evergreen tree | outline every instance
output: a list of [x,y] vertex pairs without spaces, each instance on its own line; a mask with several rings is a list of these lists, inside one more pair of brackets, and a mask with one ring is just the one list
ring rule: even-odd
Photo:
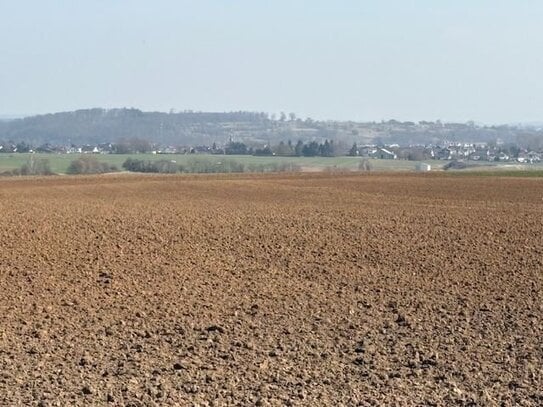
[[303,149],[304,145],[302,141],[300,140],[299,140],[296,145],[294,149],[294,152],[296,156],[302,156],[303,154]]
[[359,154],[358,148],[356,143],[354,143],[350,150],[348,155],[351,156],[358,156]]

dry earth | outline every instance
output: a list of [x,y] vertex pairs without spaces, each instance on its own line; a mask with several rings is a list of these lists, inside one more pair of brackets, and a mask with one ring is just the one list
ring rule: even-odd
[[422,175],[360,175],[300,174],[296,175],[199,177],[168,176],[59,177],[43,179],[9,179],[0,181],[0,405],[132,405],[543,405],[543,180]]

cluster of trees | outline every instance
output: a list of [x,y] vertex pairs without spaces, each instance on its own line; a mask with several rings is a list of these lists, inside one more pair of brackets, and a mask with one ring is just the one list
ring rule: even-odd
[[240,155],[253,154],[253,150],[247,146],[247,145],[242,142],[229,142],[225,148],[225,154],[230,155]]
[[323,143],[312,141],[305,143],[301,140],[300,140],[294,145],[290,139],[288,142],[280,141],[278,145],[274,146],[267,145],[262,148],[253,149],[241,142],[230,142],[225,149],[225,154],[240,155],[248,154],[258,156],[270,156],[274,155],[279,156],[298,156],[313,157],[317,156],[330,157],[341,154],[333,140],[327,140]]
[[191,160],[185,165],[178,164],[173,160],[161,160],[155,161],[129,158],[121,165],[124,169],[131,172],[150,173],[166,173],[171,174],[180,172],[183,173],[221,173],[244,172],[244,165],[232,160],[227,160],[217,161],[201,158],[195,158]]
[[95,156],[83,156],[71,162],[67,170],[67,174],[99,174],[104,173],[115,172],[119,170],[115,165],[104,162],[99,161]]
[[54,174],[50,167],[49,160],[45,159],[35,159],[31,156],[26,164],[23,164],[19,171],[21,175],[52,175]]
[[304,156],[308,157],[317,156],[330,157],[336,155],[334,143],[333,139],[331,141],[325,140],[325,142],[321,144],[314,141],[305,144],[300,141],[299,140],[294,149],[296,156]]
[[155,161],[136,159],[129,158],[121,165],[124,169],[131,172],[152,173],[176,173],[181,170],[180,166],[175,163],[175,161],[169,160],[161,160]]
[[122,166],[125,170],[133,172],[152,173],[232,173],[255,172],[289,172],[298,171],[301,169],[298,165],[290,163],[274,163],[250,164],[246,165],[235,160],[227,159],[211,159],[203,157],[194,157],[188,160],[186,164],[178,164],[174,161],[162,160],[154,161],[129,158],[124,162]]
[[152,151],[153,147],[151,143],[147,139],[136,137],[131,138],[122,138],[117,142],[112,145],[111,152],[117,154],[125,154],[142,153],[146,153]]

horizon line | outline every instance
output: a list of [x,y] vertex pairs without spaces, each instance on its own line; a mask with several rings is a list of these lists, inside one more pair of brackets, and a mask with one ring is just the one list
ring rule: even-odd
[[66,110],[41,113],[0,113],[0,120],[15,120],[41,116],[75,112],[80,111],[100,109],[105,111],[116,110],[137,110],[143,113],[180,114],[186,113],[219,114],[224,114],[241,112],[246,113],[263,113],[269,116],[275,115],[278,116],[282,112],[286,114],[294,113],[296,114],[296,118],[304,121],[308,119],[317,122],[343,122],[366,123],[384,123],[394,121],[401,123],[412,123],[419,124],[423,122],[434,123],[440,122],[444,124],[465,124],[472,123],[478,126],[486,127],[491,126],[543,126],[543,120],[514,121],[510,122],[497,122],[491,123],[474,120],[449,120],[439,119],[401,120],[393,118],[383,118],[376,120],[340,119],[317,119],[310,116],[302,117],[294,112],[281,111],[277,112],[271,112],[255,110],[226,110],[220,111],[188,109],[177,109],[173,108],[169,111],[159,110],[146,110],[135,107],[128,107],[113,107],[109,108],[101,107],[96,107],[80,108],[72,110]]

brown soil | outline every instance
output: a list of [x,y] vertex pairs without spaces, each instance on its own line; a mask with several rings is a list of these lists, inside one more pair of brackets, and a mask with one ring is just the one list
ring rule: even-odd
[[501,405],[539,405],[543,404],[543,180],[422,175],[362,175],[300,174],[296,175],[187,177],[177,176],[123,176],[5,180],[0,181],[0,405]]

